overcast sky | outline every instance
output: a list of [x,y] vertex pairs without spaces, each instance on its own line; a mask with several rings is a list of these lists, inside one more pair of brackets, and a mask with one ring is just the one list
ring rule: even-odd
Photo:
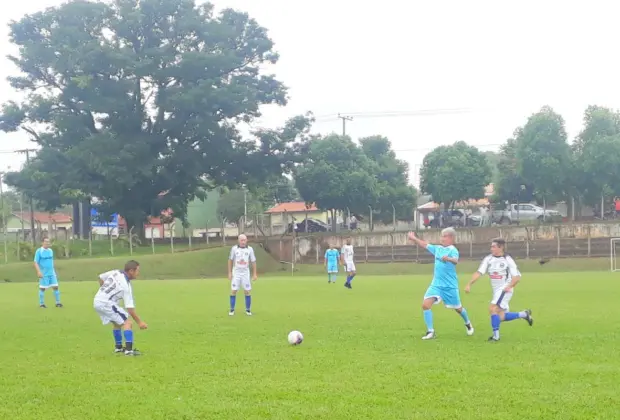
[[[316,130],[324,133],[342,130],[337,114],[360,114],[347,124],[347,132],[354,138],[376,134],[388,136],[400,158],[408,161],[415,173],[426,152],[434,147],[462,140],[486,150],[494,150],[544,104],[549,105],[565,117],[570,137],[574,137],[580,129],[584,109],[591,103],[620,109],[620,60],[617,53],[620,28],[617,23],[620,7],[617,1],[503,0],[455,0],[433,1],[411,0],[383,0],[379,2],[362,2],[350,0],[315,0],[308,2],[285,0],[221,0],[213,2],[219,7],[231,7],[244,10],[269,29],[282,58],[274,71],[290,87],[291,101],[285,109],[266,109],[260,126],[278,126],[288,117],[310,110],[317,116]],[[3,6],[0,54],[12,53],[6,23],[25,14],[63,3],[58,0],[22,0],[8,2]],[[1,135],[0,152],[29,146],[25,135]],[[0,69],[0,91],[4,100],[15,96],[4,79],[15,70],[7,61]],[[11,153],[0,153],[0,171],[19,166],[23,158]],[[388,117],[377,117],[382,113],[393,113]]]

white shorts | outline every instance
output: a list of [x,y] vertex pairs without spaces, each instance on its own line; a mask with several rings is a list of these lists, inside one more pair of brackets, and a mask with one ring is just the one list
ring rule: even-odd
[[355,263],[352,261],[346,262],[345,260],[345,271],[348,273],[357,271],[356,270]]
[[497,305],[504,311],[509,311],[509,304],[512,297],[514,293],[513,291],[506,293],[503,289],[499,289],[494,291],[492,301],[491,299],[491,304]]
[[238,291],[241,287],[246,291],[250,291],[252,288],[251,279],[249,274],[245,275],[233,275],[233,277],[231,283],[231,289],[234,291]]
[[128,313],[125,309],[110,302],[106,302],[94,301],[94,308],[100,317],[103,324],[105,325],[111,323],[118,325],[123,325],[129,317]]

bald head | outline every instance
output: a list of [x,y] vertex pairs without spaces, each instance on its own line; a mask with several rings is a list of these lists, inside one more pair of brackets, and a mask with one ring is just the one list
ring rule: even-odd
[[244,234],[242,234],[238,236],[238,242],[240,247],[246,247],[247,245],[247,236]]

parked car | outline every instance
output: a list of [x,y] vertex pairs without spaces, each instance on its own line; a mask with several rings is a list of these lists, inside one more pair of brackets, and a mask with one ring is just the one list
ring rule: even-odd
[[287,230],[291,234],[294,230],[298,233],[326,232],[331,230],[330,226],[324,222],[316,219],[309,218],[303,220],[299,222],[290,223]]
[[475,226],[479,226],[481,221],[480,215],[472,215],[465,218],[465,211],[458,209],[453,209],[453,210],[431,213],[424,220],[424,226],[427,228],[439,228],[440,226],[439,222],[440,214],[443,215],[443,227],[452,227]]
[[524,204],[510,204],[506,210],[497,210],[492,212],[492,220],[494,223],[507,224],[519,223],[521,221],[549,221],[547,222],[560,221],[562,217],[561,213],[555,210],[545,210],[541,207],[533,204],[526,203]]

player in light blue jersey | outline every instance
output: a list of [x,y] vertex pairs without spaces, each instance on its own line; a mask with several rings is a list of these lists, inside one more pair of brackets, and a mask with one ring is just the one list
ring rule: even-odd
[[434,257],[434,275],[431,284],[425,293],[422,306],[424,319],[427,329],[427,333],[421,338],[424,340],[434,339],[436,336],[433,324],[432,305],[437,304],[443,301],[446,308],[454,309],[462,318],[465,324],[468,335],[473,335],[474,329],[468,317],[467,311],[462,305],[460,300],[458,278],[456,272],[456,266],[459,261],[459,253],[457,248],[453,245],[455,241],[456,233],[453,228],[447,228],[441,231],[441,245],[432,245],[420,239],[412,231],[408,235],[409,239],[430,252]]
[[57,277],[54,266],[54,255],[53,251],[50,247],[50,243],[49,239],[45,237],[42,242],[42,246],[35,253],[34,260],[34,264],[39,280],[39,304],[41,308],[46,308],[44,300],[44,293],[47,288],[52,288],[53,290],[56,302],[56,307],[60,308],[64,306],[60,301],[60,295]]
[[328,283],[335,283],[338,271],[338,265],[340,257],[339,251],[334,246],[330,244],[330,248],[326,250],[324,257],[325,261],[325,265],[328,275]]

